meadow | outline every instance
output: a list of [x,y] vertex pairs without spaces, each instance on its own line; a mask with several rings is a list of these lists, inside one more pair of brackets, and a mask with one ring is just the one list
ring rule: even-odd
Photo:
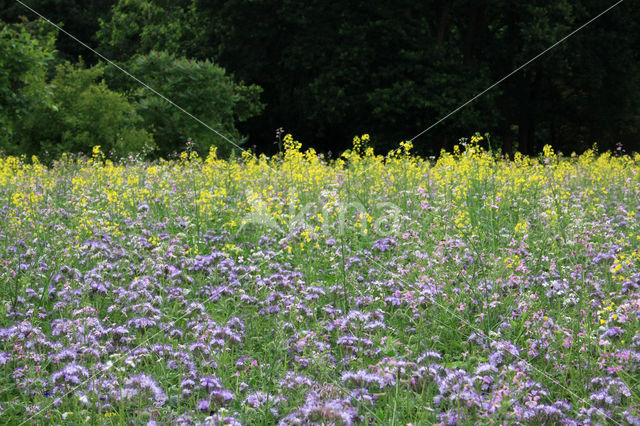
[[408,142],[387,158],[373,154],[367,134],[354,139],[354,148],[335,160],[325,158],[286,135],[282,153],[272,157],[248,155],[222,160],[213,149],[205,159],[190,151],[172,160],[145,162],[132,158],[115,163],[106,159],[98,147],[87,157],[65,156],[50,166],[14,157],[0,158],[0,422],[7,424],[448,424],[640,424],[640,202],[640,156],[590,150],[581,155],[558,155],[548,145],[540,156],[505,158],[485,150],[480,135],[434,159],[415,157]]

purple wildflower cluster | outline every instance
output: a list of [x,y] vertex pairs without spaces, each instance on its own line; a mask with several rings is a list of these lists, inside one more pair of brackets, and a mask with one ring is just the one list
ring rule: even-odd
[[[567,174],[524,196],[515,191],[491,195],[443,184],[425,170],[414,182],[428,180],[430,190],[370,192],[373,202],[386,197],[402,208],[402,215],[387,236],[336,234],[350,218],[307,214],[308,226],[284,236],[278,229],[233,228],[234,219],[246,205],[240,195],[250,182],[229,178],[225,185],[239,185],[243,191],[204,191],[202,164],[170,181],[150,172],[131,189],[116,191],[126,179],[119,168],[102,175],[93,190],[77,190],[75,170],[47,187],[47,196],[31,206],[38,214],[27,217],[19,208],[0,206],[0,222],[30,224],[17,233],[3,226],[0,233],[0,365],[5,373],[0,393],[0,420],[9,424],[19,416],[37,423],[104,422],[117,415],[120,422],[155,424],[398,424],[640,424],[640,227],[635,214],[640,185],[617,182],[614,176],[591,175],[612,195],[592,204],[589,191]],[[302,188],[284,187],[278,180],[265,180],[263,186],[281,190],[273,200],[310,196]],[[320,235],[311,221],[327,221],[336,235]],[[31,191],[42,191],[41,175],[23,183]],[[205,217],[197,207],[206,202],[219,209]],[[507,178],[500,174],[478,186],[485,188]],[[325,202],[337,204],[341,195],[332,192]],[[328,185],[341,184],[341,173]],[[0,194],[0,202],[10,206],[8,198]],[[568,188],[553,186],[561,180]],[[208,167],[233,167],[227,163]]]

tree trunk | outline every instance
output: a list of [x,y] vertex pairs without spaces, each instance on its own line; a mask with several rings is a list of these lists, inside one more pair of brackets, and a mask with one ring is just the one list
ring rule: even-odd
[[505,118],[505,119],[502,123],[501,127],[502,143],[502,150],[503,154],[508,155],[512,158],[513,152],[513,143],[514,137],[513,132],[511,129],[511,120]]
[[535,139],[536,117],[536,100],[540,87],[543,75],[539,72],[535,72],[532,83],[529,83],[531,74],[524,72],[519,77],[519,90],[520,94],[519,107],[519,131],[518,135],[519,149],[523,154],[532,155],[536,154],[537,149]]
[[446,1],[441,11],[436,41],[436,45],[442,45],[444,42],[446,33],[448,32],[449,27],[450,17],[451,3]]
[[467,27],[465,33],[464,31],[462,48],[463,64],[466,66],[470,66],[473,62],[473,56],[475,43],[477,36],[479,24],[479,17],[481,10],[474,2],[473,5],[468,12],[467,19]]

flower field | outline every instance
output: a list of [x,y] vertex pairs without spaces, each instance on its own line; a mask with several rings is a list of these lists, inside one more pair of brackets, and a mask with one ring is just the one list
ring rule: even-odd
[[218,159],[213,150],[205,159],[188,152],[175,160],[147,163],[132,159],[117,164],[105,159],[97,146],[90,158],[63,158],[50,167],[10,157],[0,159],[0,375],[0,423],[21,424],[476,424],[640,424],[640,156],[587,153],[563,158],[547,146],[540,157],[497,158],[481,148],[479,136],[434,160],[413,156],[409,142],[388,158],[374,155],[366,135],[354,139],[354,149],[330,161],[286,136],[283,153],[273,157]]

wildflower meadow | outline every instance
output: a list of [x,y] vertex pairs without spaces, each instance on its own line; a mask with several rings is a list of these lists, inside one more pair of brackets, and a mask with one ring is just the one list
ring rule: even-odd
[[292,425],[315,424],[640,424],[640,155],[589,150],[580,155],[558,155],[547,145],[539,156],[506,158],[492,151],[480,135],[433,159],[413,155],[409,141],[385,158],[372,152],[368,134],[355,138],[353,147],[338,158],[328,159],[286,135],[280,154],[219,159],[214,149],[204,158],[188,150],[176,159],[145,162],[132,158],[112,163],[97,146],[88,157],[64,156],[51,165],[16,157],[0,158],[0,424],[273,424]]

